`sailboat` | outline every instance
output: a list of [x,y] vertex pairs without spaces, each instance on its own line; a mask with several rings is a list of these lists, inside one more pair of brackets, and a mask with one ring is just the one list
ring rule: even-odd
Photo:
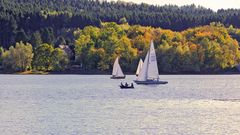
[[119,57],[117,57],[114,63],[113,68],[112,75],[111,79],[124,79],[125,77],[125,75],[123,73],[119,63]]
[[166,84],[169,82],[165,81],[160,81],[159,78],[158,66],[157,64],[156,55],[154,47],[153,41],[151,41],[150,49],[149,49],[144,61],[142,69],[141,69],[139,74],[136,80],[134,80],[135,83],[140,84]]
[[141,59],[140,58],[139,62],[136,73],[136,76],[138,76],[142,68],[143,64],[143,60]]

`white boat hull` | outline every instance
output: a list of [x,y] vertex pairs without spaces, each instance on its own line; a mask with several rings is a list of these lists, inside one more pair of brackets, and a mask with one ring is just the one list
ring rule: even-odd
[[165,84],[169,83],[166,81],[152,80],[142,81],[134,80],[135,83],[141,85],[154,85]]

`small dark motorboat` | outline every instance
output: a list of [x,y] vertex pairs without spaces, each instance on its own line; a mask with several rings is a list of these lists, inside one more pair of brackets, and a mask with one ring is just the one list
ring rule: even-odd
[[125,74],[124,76],[112,76],[111,79],[125,79],[126,78]]
[[121,85],[119,85],[121,89],[134,89],[134,86],[132,82],[131,85],[128,85],[127,82],[124,86],[121,82]]
[[154,80],[150,80],[142,81],[135,80],[133,81],[137,84],[147,85],[154,84],[158,85],[161,84],[168,84],[168,82],[166,81]]
[[123,89],[134,89],[134,86],[121,86],[120,84],[120,88]]

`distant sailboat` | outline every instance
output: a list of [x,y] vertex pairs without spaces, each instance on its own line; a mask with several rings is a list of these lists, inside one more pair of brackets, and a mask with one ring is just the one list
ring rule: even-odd
[[139,74],[136,80],[134,80],[135,83],[140,84],[165,84],[169,83],[165,81],[160,81],[159,78],[158,66],[157,64],[156,55],[153,42],[152,40],[151,43],[150,48],[145,58],[142,69],[141,69]]
[[138,76],[142,68],[143,64],[143,60],[141,59],[140,58],[139,62],[136,73],[136,76]]
[[123,73],[121,68],[119,64],[119,57],[117,57],[114,63],[113,68],[112,75],[111,79],[124,79],[125,77],[125,75]]

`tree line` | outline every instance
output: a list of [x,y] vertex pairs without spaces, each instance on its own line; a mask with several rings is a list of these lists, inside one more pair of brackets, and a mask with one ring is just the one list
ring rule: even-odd
[[56,47],[60,44],[74,45],[74,37],[73,32],[78,28],[82,29],[88,25],[100,27],[101,22],[119,22],[120,19],[125,17],[130,25],[137,25],[159,27],[166,29],[170,29],[174,31],[182,31],[189,28],[211,24],[209,22],[220,22],[227,27],[231,25],[236,28],[240,28],[240,10],[231,9],[225,10],[219,10],[215,12],[210,9],[198,6],[192,5],[179,7],[174,5],[157,6],[145,4],[136,4],[117,1],[119,2],[109,2],[97,0],[0,0],[0,46],[6,49],[17,42],[21,41],[30,43],[35,47],[43,43],[51,44]]
[[71,68],[72,66],[77,65],[82,69],[92,71],[90,70],[111,71],[112,69],[113,63],[117,56],[120,56],[120,63],[124,71],[131,72],[135,72],[140,58],[144,59],[152,39],[154,41],[160,73],[218,73],[230,70],[231,69],[240,63],[240,55],[239,44],[237,40],[240,36],[240,29],[234,28],[233,26],[227,27],[220,23],[212,23],[208,25],[190,28],[180,32],[164,29],[138,25],[129,25],[124,18],[120,20],[121,24],[118,24],[114,22],[102,22],[99,27],[93,26],[87,26],[82,29],[78,28],[72,32],[74,41],[72,49],[69,47],[67,51],[62,48],[56,47],[52,44],[46,43],[39,43],[38,45],[34,46],[29,43],[21,41],[6,49],[2,47],[0,49],[0,63],[4,70],[13,71],[15,72],[20,71],[36,70],[37,71],[64,71]]
[[136,25],[131,26],[127,23],[121,24],[113,23],[102,23],[100,27],[88,26],[81,30],[76,30],[74,33],[76,39],[75,42],[75,51],[76,61],[82,64],[87,69],[111,70],[112,64],[117,56],[120,56],[120,63],[124,70],[134,72],[140,58],[144,59],[150,44],[150,40],[154,40],[158,63],[160,72],[169,73],[216,73],[225,71],[234,67],[240,63],[240,55],[239,44],[237,40],[233,38],[230,34],[238,36],[240,31],[232,26],[226,28],[222,23],[212,23],[209,25],[192,28],[179,32],[159,28],[147,27]]
[[27,43],[19,42],[17,42],[15,46],[11,46],[8,50],[4,50],[1,46],[0,51],[0,64],[3,68],[5,72],[21,72],[34,70],[41,71],[61,71],[65,69],[68,64],[69,60],[67,55],[62,49],[58,48],[53,48],[53,46],[46,43],[40,45],[35,48],[33,48],[31,44]]

